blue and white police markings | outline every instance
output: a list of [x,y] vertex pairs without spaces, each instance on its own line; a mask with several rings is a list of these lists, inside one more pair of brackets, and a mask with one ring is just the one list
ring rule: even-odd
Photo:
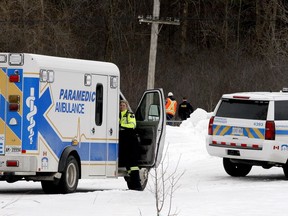
[[288,151],[288,144],[282,144],[281,147],[281,151]]
[[55,108],[55,112],[67,113],[76,114],[85,114],[85,102],[94,102],[96,98],[96,93],[94,92],[82,90],[62,89],[60,89],[59,94],[58,100],[56,103]]

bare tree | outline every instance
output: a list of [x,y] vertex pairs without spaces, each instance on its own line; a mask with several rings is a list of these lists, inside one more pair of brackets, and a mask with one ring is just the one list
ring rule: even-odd
[[[150,177],[152,177],[152,185],[150,185],[150,191],[154,194],[155,198],[155,201],[157,216],[163,215],[164,210],[165,211],[167,216],[175,216],[179,213],[177,209],[172,212],[173,210],[173,198],[177,189],[182,185],[178,185],[180,179],[184,175],[184,171],[180,172],[179,172],[178,168],[181,157],[182,156],[180,156],[174,169],[172,172],[168,172],[168,167],[172,166],[169,163],[169,158],[168,151],[169,145],[168,143],[163,159],[158,168],[153,169],[154,173],[150,173]],[[164,208],[167,207],[167,209]]]

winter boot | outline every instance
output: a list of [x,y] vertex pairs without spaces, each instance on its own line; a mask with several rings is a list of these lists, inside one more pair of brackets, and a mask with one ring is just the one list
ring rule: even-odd
[[133,190],[137,190],[141,191],[143,190],[141,184],[141,182],[139,174],[139,170],[132,170],[130,173],[130,178],[129,189]]

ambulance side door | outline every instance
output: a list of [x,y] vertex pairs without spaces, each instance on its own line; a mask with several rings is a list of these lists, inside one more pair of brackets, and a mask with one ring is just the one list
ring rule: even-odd
[[91,91],[96,93],[95,96],[95,101],[91,104],[90,127],[90,138],[91,136],[89,147],[89,176],[105,176],[106,174],[107,156],[108,152],[107,139],[107,100],[108,102],[107,94],[108,76],[104,75],[96,75],[92,74],[92,80]]
[[140,150],[139,148],[140,157],[138,161],[139,166],[142,167],[149,168],[156,167],[160,164],[165,141],[166,127],[165,97],[162,89],[154,89],[145,91],[142,97],[135,113],[137,124],[136,129],[140,137]]

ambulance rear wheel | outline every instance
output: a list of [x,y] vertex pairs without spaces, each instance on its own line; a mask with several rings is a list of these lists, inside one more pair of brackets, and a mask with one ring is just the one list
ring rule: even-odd
[[65,194],[68,193],[72,193],[76,191],[78,185],[79,175],[79,166],[74,156],[69,156],[67,160],[65,168],[63,173],[62,174],[59,184],[60,190],[60,192]]
[[251,171],[252,167],[252,165],[236,163],[230,162],[232,161],[228,158],[223,158],[223,165],[226,172],[228,174],[231,176],[236,177],[243,177],[247,175]]

